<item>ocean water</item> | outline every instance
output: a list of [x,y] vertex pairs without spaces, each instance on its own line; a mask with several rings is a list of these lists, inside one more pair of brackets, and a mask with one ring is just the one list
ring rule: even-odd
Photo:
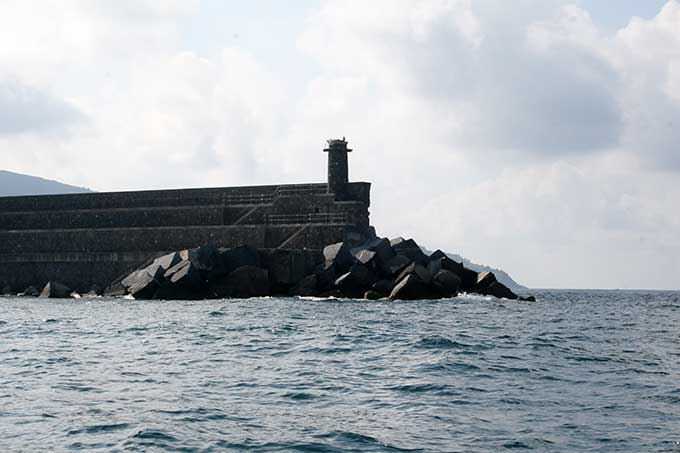
[[680,292],[537,291],[538,303],[528,303],[469,296],[449,300],[394,303],[270,298],[232,301],[153,302],[113,299],[48,300],[0,298],[0,451],[180,451],[431,452],[528,450],[545,451],[680,451]]

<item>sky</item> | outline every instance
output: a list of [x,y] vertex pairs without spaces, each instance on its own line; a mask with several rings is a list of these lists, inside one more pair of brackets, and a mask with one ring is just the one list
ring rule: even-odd
[[519,282],[532,287],[680,289],[680,2],[676,0],[425,0],[320,1],[118,0],[0,0],[0,169],[39,176],[100,191],[309,182],[325,180],[325,139],[346,136],[350,143],[350,179],[372,182],[371,220],[380,235],[412,237],[429,249],[440,248],[507,271]]

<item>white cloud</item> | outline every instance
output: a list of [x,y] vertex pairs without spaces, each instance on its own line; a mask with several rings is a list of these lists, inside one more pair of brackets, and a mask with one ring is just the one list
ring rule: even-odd
[[84,119],[82,114],[72,105],[68,102],[14,80],[0,80],[0,135],[11,135],[31,133],[44,134],[44,133],[57,134],[65,133],[72,126],[80,122]]
[[[267,62],[233,45],[209,56],[183,47],[182,32],[201,2],[105,1],[6,1],[0,19],[0,77],[25,88],[23,98],[12,97],[0,82],[0,119],[5,111],[4,134],[0,134],[0,167],[55,178],[101,190],[323,180],[325,161],[321,149],[326,138],[346,135],[355,151],[351,157],[351,178],[374,181],[372,215],[379,232],[413,236],[430,247],[442,247],[506,269],[528,284],[575,286],[678,286],[670,281],[679,268],[680,192],[676,181],[680,165],[680,4],[673,0],[652,20],[635,19],[615,34],[598,29],[586,11],[565,0],[438,0],[423,2],[403,0],[325,1],[300,33],[297,44],[318,66],[318,72],[308,78],[304,94],[299,100]],[[70,130],[77,125],[77,134],[46,134],[40,130]],[[661,269],[646,264],[653,259]]]

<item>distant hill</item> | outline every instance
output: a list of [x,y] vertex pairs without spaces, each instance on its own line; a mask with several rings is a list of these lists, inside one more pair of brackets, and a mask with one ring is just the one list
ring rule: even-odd
[[0,196],[38,195],[57,194],[65,194],[93,192],[86,188],[78,187],[65,184],[55,181],[33,176],[25,175],[4,170],[0,170]]
[[[468,268],[477,272],[488,271],[493,272],[499,282],[516,292],[526,291],[528,288],[518,283],[512,279],[508,273],[503,270],[484,265],[477,264],[472,262],[468,259],[456,254],[445,252],[448,257],[457,262],[461,262]],[[432,252],[422,247],[421,247],[426,254],[431,254]]]
[[528,290],[528,288],[515,282],[508,273],[503,270],[484,265],[477,264],[457,254],[445,252],[450,258],[458,262],[462,262],[466,267],[477,272],[488,271],[493,272],[498,281],[514,291],[521,291]]

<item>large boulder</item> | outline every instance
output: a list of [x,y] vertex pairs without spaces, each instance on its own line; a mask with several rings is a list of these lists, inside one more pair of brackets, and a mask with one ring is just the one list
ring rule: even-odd
[[30,297],[36,297],[40,295],[40,291],[36,288],[33,286],[28,286],[22,293],[23,296]]
[[262,267],[261,257],[257,249],[246,245],[244,245],[229,249],[219,249],[220,259],[220,264],[217,270],[214,274],[219,274],[223,275],[228,274],[240,267],[245,266],[249,266]]
[[206,279],[225,274],[229,271],[224,268],[224,260],[222,254],[214,244],[208,244],[195,248],[181,251],[179,254],[182,261],[190,261],[196,270]]
[[84,296],[89,297],[96,297],[102,295],[104,291],[101,287],[96,284],[93,284],[88,292],[84,294]]
[[152,265],[158,265],[166,271],[182,261],[182,259],[179,252],[174,252],[167,254],[157,258],[152,262]]
[[365,300],[374,301],[379,300],[385,297],[383,294],[373,290],[369,290],[364,294],[364,298]]
[[317,278],[317,288],[321,291],[326,291],[332,289],[333,286],[338,277],[335,266],[332,262],[325,262],[318,265],[314,268],[314,274]]
[[413,262],[403,270],[395,280],[398,283],[408,275],[416,275],[425,285],[429,285],[433,276],[429,272],[423,265]]
[[461,277],[461,290],[468,292],[475,292],[478,278],[478,274],[476,271],[469,269],[463,266],[460,270],[459,277]]
[[[374,259],[378,263],[385,263],[391,259],[396,255],[390,244],[389,240],[385,238],[374,238],[368,240],[359,246],[351,249],[351,253],[361,262],[366,265],[369,260],[364,259],[362,260],[359,256],[363,253],[364,256],[370,256],[370,261]],[[366,252],[371,252],[370,255]]]
[[107,297],[119,297],[127,295],[127,288],[123,285],[121,281],[117,281],[108,286],[104,291],[103,295]]
[[356,262],[348,271],[337,279],[335,283],[336,288],[340,290],[345,296],[352,298],[362,298],[366,291],[371,288],[371,287],[376,280],[375,275],[369,268]]
[[316,274],[310,274],[302,279],[291,291],[291,295],[296,296],[315,296],[319,294],[318,287],[317,288],[318,278]]
[[207,289],[205,281],[200,273],[189,260],[185,260],[178,263],[169,269],[164,273],[164,280],[153,296],[154,299],[172,300],[199,299],[207,296]]
[[58,282],[49,281],[45,286],[41,292],[39,297],[44,298],[71,298],[72,290],[65,285]]
[[190,260],[184,260],[186,261],[181,261],[164,272],[164,278],[170,283],[174,285],[182,285],[187,287],[199,289],[203,287],[205,283],[199,272]]
[[430,261],[436,260],[442,258],[448,258],[448,256],[444,252],[439,249],[438,249],[430,255],[429,258]]
[[312,270],[307,268],[307,259],[304,253],[296,251],[284,250],[275,250],[265,256],[265,266],[269,272],[269,277],[273,292],[276,294],[286,294]]
[[358,263],[369,266],[373,263],[377,255],[375,251],[371,251],[366,249],[358,250],[354,255],[355,259]]
[[485,295],[490,295],[498,298],[502,298],[514,300],[518,299],[518,296],[507,287],[498,281],[494,282],[484,289],[481,293]]
[[339,273],[345,273],[355,261],[351,252],[351,248],[349,244],[345,242],[341,242],[326,246],[323,251],[324,258],[326,262],[330,262],[334,264],[336,269]]
[[475,288],[478,291],[482,291],[497,281],[495,276],[492,272],[484,271],[478,274],[476,283]]
[[269,285],[269,278],[268,271],[264,269],[249,265],[237,268],[228,275],[222,277],[211,283],[211,289],[217,297],[224,298],[245,298],[266,296],[270,294]]
[[442,256],[437,252],[431,255],[430,260],[427,267],[431,274],[434,275],[443,269],[448,270],[461,277],[464,272],[464,265],[455,261],[451,259],[446,255]]
[[385,262],[380,265],[380,270],[383,275],[387,277],[394,277],[398,275],[406,269],[413,261],[407,257],[402,255],[397,255]]
[[145,268],[134,272],[120,282],[126,287],[128,293],[136,299],[152,299],[157,290],[159,289],[164,280],[164,275],[165,271],[159,264],[153,264]]
[[394,288],[395,284],[392,280],[384,279],[378,281],[372,285],[371,289],[376,292],[382,294],[383,298],[389,296]]
[[450,271],[445,269],[441,269],[432,277],[432,286],[438,293],[442,297],[446,298],[455,297],[458,293],[461,283],[461,278],[457,275]]
[[402,238],[396,238],[391,241],[391,246],[396,254],[405,256],[412,261],[423,265],[427,265],[429,258],[424,253],[417,243],[412,239],[405,240]]
[[427,285],[415,274],[408,274],[407,276],[397,283],[389,297],[392,300],[412,300],[427,299],[432,297],[431,293]]

